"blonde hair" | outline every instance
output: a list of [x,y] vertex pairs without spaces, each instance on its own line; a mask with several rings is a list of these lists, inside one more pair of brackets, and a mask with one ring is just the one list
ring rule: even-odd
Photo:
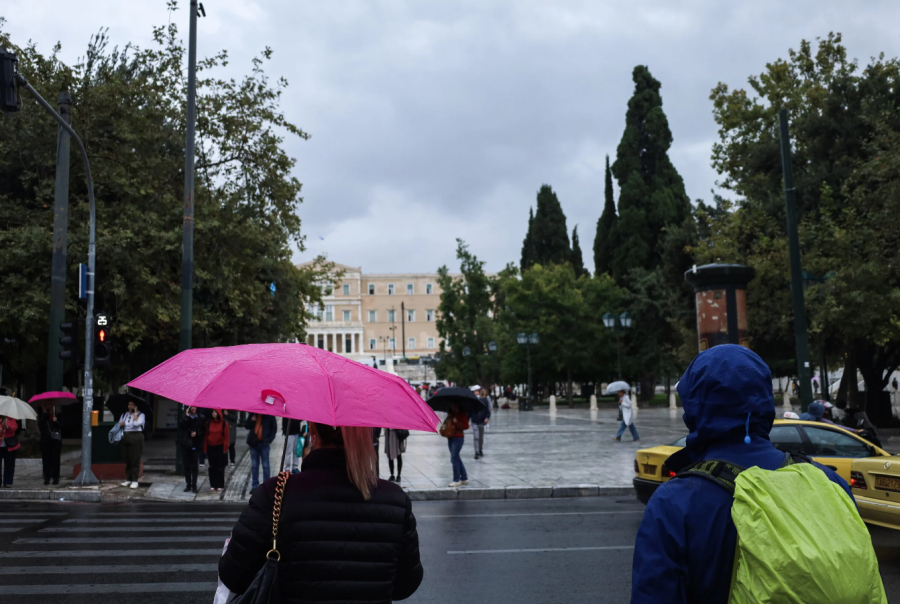
[[365,501],[371,499],[371,491],[377,485],[376,456],[374,448],[371,428],[365,427],[335,427],[325,424],[315,423],[316,432],[323,446],[332,446],[344,449],[346,456],[348,478],[361,493]]

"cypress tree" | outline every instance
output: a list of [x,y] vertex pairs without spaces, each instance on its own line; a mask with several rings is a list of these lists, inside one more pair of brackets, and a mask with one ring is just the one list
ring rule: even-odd
[[528,226],[525,238],[523,242],[521,257],[520,268],[523,271],[532,266],[535,262],[535,249],[533,236],[534,230],[534,216],[532,208],[529,208],[529,213]]
[[595,274],[611,273],[611,265],[614,247],[615,233],[618,219],[613,194],[612,173],[610,167],[609,157],[607,154],[605,172],[605,201],[602,213],[598,220],[596,234],[594,242],[594,256]]
[[672,134],[662,107],[662,101],[659,93],[660,82],[653,78],[646,66],[638,65],[633,72],[635,91],[628,103],[625,129],[611,170],[619,185],[618,221],[614,243],[612,271],[617,280],[622,280],[629,270],[636,268],[653,269],[661,265],[661,253],[657,243],[663,239],[663,230],[667,225],[680,224],[689,216],[691,207],[682,179],[666,154],[672,143]]
[[588,276],[591,274],[584,268],[583,256],[577,232],[577,224],[573,230],[572,239],[572,255],[571,262],[575,272],[576,278],[583,276]]
[[532,264],[537,263],[544,265],[565,263],[571,261],[571,251],[566,223],[566,219],[557,196],[549,185],[543,184],[537,195],[537,206],[534,217],[534,227],[532,233],[532,238],[535,254]]

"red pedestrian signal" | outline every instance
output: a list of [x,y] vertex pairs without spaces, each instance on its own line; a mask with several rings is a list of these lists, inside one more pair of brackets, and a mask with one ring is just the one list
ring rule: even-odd
[[110,364],[111,356],[110,325],[110,320],[107,314],[101,312],[94,315],[95,340],[93,364],[94,367],[106,366]]

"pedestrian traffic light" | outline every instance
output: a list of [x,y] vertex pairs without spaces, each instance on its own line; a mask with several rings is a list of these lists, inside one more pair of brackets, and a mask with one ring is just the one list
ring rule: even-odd
[[107,313],[95,313],[94,318],[94,343],[93,366],[96,367],[109,365],[111,356],[110,323]]
[[0,111],[10,113],[19,111],[21,103],[16,82],[17,70],[17,55],[0,47]]
[[64,335],[59,338],[59,342],[62,346],[62,349],[59,353],[59,358],[65,361],[76,362],[77,358],[76,342],[77,340],[75,327],[77,323],[71,322],[65,322],[60,324],[60,330]]

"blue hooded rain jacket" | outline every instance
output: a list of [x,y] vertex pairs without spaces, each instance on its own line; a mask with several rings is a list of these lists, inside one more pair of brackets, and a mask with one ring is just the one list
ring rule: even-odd
[[[726,604],[729,596],[737,535],[731,516],[732,495],[713,482],[695,477],[672,479],[658,488],[648,503],[636,540],[633,564],[631,604]],[[737,345],[720,345],[698,354],[676,386],[684,407],[683,420],[690,432],[684,449],[669,458],[665,465],[676,472],[701,459],[721,459],[748,468],[754,466],[773,471],[781,466],[785,456],[772,445],[767,437],[776,417],[770,370],[760,357],[748,349]],[[821,465],[815,464],[850,495],[849,487],[837,474]],[[750,413],[749,431],[744,427]],[[748,431],[750,444],[743,441]]]

